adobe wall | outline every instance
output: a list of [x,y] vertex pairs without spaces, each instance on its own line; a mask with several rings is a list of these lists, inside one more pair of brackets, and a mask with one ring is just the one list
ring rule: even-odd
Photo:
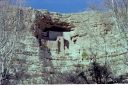
[[[17,74],[20,75],[19,78],[18,83],[32,84],[32,83],[36,84],[49,83],[73,83],[67,79],[71,78],[70,77],[70,76],[74,76],[79,74],[82,71],[86,70],[86,69],[92,61],[93,60],[95,55],[97,56],[96,59],[99,63],[104,64],[106,60],[107,64],[108,63],[112,70],[112,72],[116,74],[115,76],[128,72],[127,67],[125,55],[127,55],[127,51],[124,47],[128,47],[127,46],[123,38],[121,38],[119,32],[114,24],[111,24],[115,21],[109,16],[107,18],[105,17],[100,13],[92,13],[94,12],[75,14],[65,14],[61,15],[56,13],[53,13],[53,18],[58,18],[63,21],[69,22],[75,24],[75,26],[74,31],[68,32],[64,32],[63,34],[63,38],[69,41],[69,49],[65,49],[65,53],[56,54],[58,53],[51,51],[50,53],[47,48],[42,49],[42,51],[39,47],[39,44],[37,40],[33,35],[32,30],[31,32],[31,27],[35,19],[36,13],[47,14],[48,13],[44,11],[40,11],[29,9],[25,9],[25,11],[24,9],[20,18],[20,26],[16,27],[16,23],[18,22],[16,18],[17,12],[17,10],[12,10],[7,17],[9,21],[11,26],[10,29],[17,28],[17,37],[16,44],[14,49],[14,53],[15,57],[11,58],[15,60],[11,62],[12,67],[11,65],[10,69],[12,70],[16,69]],[[11,40],[16,37],[14,35],[9,29],[7,34],[8,34],[12,35],[12,37],[7,39]],[[86,55],[82,56],[84,51]],[[109,26],[111,27],[105,27],[107,26],[105,25]],[[107,28],[112,28],[110,29]],[[2,56],[2,51],[1,54]],[[107,52],[107,57],[106,55]]]

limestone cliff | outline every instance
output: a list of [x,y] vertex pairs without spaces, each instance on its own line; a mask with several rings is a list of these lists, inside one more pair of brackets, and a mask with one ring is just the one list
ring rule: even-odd
[[[95,60],[101,64],[103,64],[107,63],[110,67],[111,70],[115,77],[123,74],[128,73],[128,62],[126,57],[127,55],[127,45],[124,38],[122,38],[120,32],[117,28],[114,19],[111,14],[107,13],[94,12],[90,12],[71,14],[66,14],[50,13],[46,11],[27,9],[15,10],[17,9],[11,9],[8,13],[6,20],[8,20],[8,25],[6,32],[7,35],[12,35],[7,39],[10,40],[16,37],[17,37],[16,44],[14,50],[14,54],[11,60],[10,66],[9,69],[14,70],[16,74],[17,72],[18,77],[17,79],[18,83],[30,84],[35,83],[33,84],[56,83],[75,83],[71,81],[71,77],[76,76],[82,71],[84,71],[89,67],[90,63],[94,61]],[[41,47],[39,45],[38,40],[33,34],[32,27],[36,18],[37,15],[49,15],[54,19],[59,19],[60,21],[70,23],[74,25],[73,30],[74,31],[67,32],[63,32],[61,36],[57,33],[53,33],[52,35],[52,31],[50,34],[53,40],[49,40],[45,43],[48,45]],[[58,54],[58,48],[57,44],[59,38],[61,42],[60,51]],[[69,47],[64,47],[63,48],[64,40],[68,40]],[[17,36],[13,36],[16,34],[11,33],[13,28],[17,28]],[[18,15],[16,15],[20,12],[20,18],[16,19]],[[15,24],[19,21],[18,19],[20,19],[20,20],[19,25]],[[4,55],[2,53],[4,49],[5,48],[3,48],[0,55]],[[57,35],[57,39],[54,38],[55,34]],[[82,83],[87,83],[85,82],[79,81]],[[10,49],[9,46],[8,49]]]

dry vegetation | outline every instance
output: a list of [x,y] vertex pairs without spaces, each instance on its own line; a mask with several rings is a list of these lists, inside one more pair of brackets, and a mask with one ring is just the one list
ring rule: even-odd
[[[10,64],[11,64],[13,59],[14,59],[15,52],[14,50],[17,39],[18,32],[17,31],[20,27],[21,24],[20,23],[21,18],[20,17],[21,10],[18,10],[18,16],[16,16],[18,20],[18,22],[16,22],[16,27],[14,28],[12,28],[8,25],[9,23],[7,19],[8,15],[7,15],[9,10],[12,5],[12,4],[11,0],[0,0],[0,36],[0,65],[1,71],[0,69],[1,74],[0,75],[1,85],[11,85],[10,82],[13,85],[16,85],[16,81],[11,82],[10,80],[13,79],[15,79],[17,74],[16,73],[12,74],[9,73],[10,69]],[[117,27],[120,32],[121,39],[122,37],[124,41],[125,42],[127,43],[126,49],[128,52],[128,40],[127,36],[128,24],[128,0],[106,0],[105,2],[108,8],[109,9],[111,10],[113,19],[115,20],[115,23]],[[116,79],[117,78],[113,78],[109,75],[112,73],[108,70],[107,63],[107,61],[105,61],[105,65],[101,66],[98,64],[97,63],[95,59],[94,58],[94,62],[90,65],[93,65],[89,68],[90,76],[92,77],[91,80],[87,80],[85,75],[86,74],[82,73],[77,76],[80,76],[85,79],[83,80],[87,82],[85,83],[92,83],[90,82],[97,83],[119,83],[123,80],[121,76],[120,77]],[[111,23],[108,21],[101,18],[101,22],[107,27],[103,28],[104,34],[103,32],[104,37],[110,30],[111,32]],[[23,7],[25,2],[25,0],[16,0],[16,7],[19,9]],[[126,65],[128,61],[128,60],[127,56],[126,54],[126,58],[124,62]],[[92,55],[95,57],[98,55],[92,52]],[[71,82],[76,84],[77,80],[75,80]],[[85,53],[83,57],[85,57],[86,59],[87,54]],[[104,42],[105,43],[107,42],[103,36]],[[7,31],[7,29],[11,29],[11,31]],[[43,18],[44,16],[41,16],[41,20]],[[42,24],[41,22],[41,25],[43,25],[47,23]],[[47,20],[44,18],[46,21],[50,21],[48,20]],[[105,49],[106,54],[107,56],[107,53]],[[111,80],[111,81],[109,80],[110,78]],[[49,23],[52,24],[54,23]],[[67,23],[62,23],[65,24]],[[94,8],[93,6],[92,8]],[[60,23],[59,25],[61,25]]]
[[[17,23],[16,21],[16,27],[14,28],[11,26],[15,23],[12,24],[9,20],[11,18],[8,14],[10,13],[10,9],[11,9],[14,3],[13,4],[12,0],[0,0],[0,9],[1,7],[0,12],[0,43],[1,59],[0,63],[1,61],[0,66],[1,66],[0,69],[1,67],[0,73],[1,71],[0,77],[1,83],[0,81],[1,85],[8,85],[10,83],[10,79],[13,78],[14,78],[15,74],[11,74],[9,73],[10,71],[10,66],[12,65],[10,65],[12,62],[13,57],[15,56],[15,52],[14,50],[17,39],[17,34],[18,36],[17,29],[19,29],[20,26],[20,14],[17,15],[19,16],[15,17],[19,20]],[[18,8],[22,7],[23,3],[24,3],[23,0],[16,0],[16,3]],[[18,13],[20,13],[20,9],[19,11]]]

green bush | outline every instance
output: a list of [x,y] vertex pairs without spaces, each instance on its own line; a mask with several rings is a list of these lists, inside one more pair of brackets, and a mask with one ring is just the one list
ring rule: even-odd
[[82,58],[83,60],[88,59],[88,55],[86,51],[85,50],[82,54]]

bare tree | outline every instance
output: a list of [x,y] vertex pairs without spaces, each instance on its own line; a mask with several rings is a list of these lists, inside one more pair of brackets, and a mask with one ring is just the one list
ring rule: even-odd
[[126,0],[107,0],[106,5],[107,3],[107,8],[108,6],[111,10],[113,14],[113,17],[117,26],[118,30],[119,30],[122,37],[126,42],[127,46],[125,47],[128,51],[128,41],[127,37],[128,23],[127,24],[128,20],[128,1]]
[[[124,39],[122,40],[126,43],[125,44],[124,48],[128,51],[128,38],[127,34],[128,30],[128,0],[107,0],[107,3],[106,1],[108,8],[109,6],[109,10],[110,8],[113,14],[113,18],[115,21],[117,29],[118,28],[121,38],[122,39]],[[126,64],[128,61],[125,61]],[[126,54],[125,57],[127,57]],[[126,60],[128,60],[127,58]]]
[[[14,48],[16,47],[17,35],[18,35],[17,30],[19,26],[20,28],[20,19],[16,19],[18,20],[17,25],[18,26],[13,27],[14,25],[14,20],[10,19],[10,12],[8,11],[12,10],[11,7],[12,6],[11,2],[12,4],[11,0],[1,0],[0,3],[0,8],[1,6],[0,13],[0,60],[1,60],[0,62],[1,66],[0,64],[1,68],[1,73],[0,75],[1,85],[6,85],[10,82],[10,78],[12,77],[10,73],[9,75],[10,68],[12,60],[15,55],[15,50]],[[20,4],[22,2],[18,2],[22,0],[20,0],[18,0],[15,2]],[[17,15],[19,16],[15,16],[19,18],[20,14],[19,11]],[[20,7],[22,6],[20,5],[19,5]]]

